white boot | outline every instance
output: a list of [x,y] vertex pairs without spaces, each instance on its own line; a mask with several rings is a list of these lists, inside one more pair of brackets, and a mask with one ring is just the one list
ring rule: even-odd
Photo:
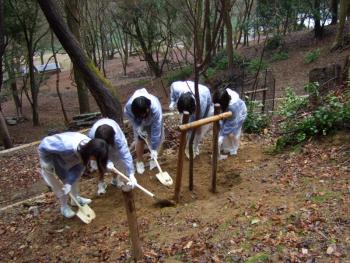
[[60,211],[63,216],[67,218],[71,218],[75,216],[75,213],[67,203],[68,203],[68,197],[67,195],[63,195],[59,198],[60,200],[60,205],[61,203]]
[[100,195],[102,195],[106,193],[107,185],[105,182],[102,181],[98,183],[98,189],[97,193],[98,197]]
[[113,177],[111,183],[112,185],[120,189],[121,187],[125,185],[125,184],[122,179],[121,179],[119,175],[117,177]]
[[71,218],[75,216],[75,212],[70,208],[71,207],[67,205],[65,206],[60,208],[60,211],[63,216],[67,218]]
[[145,172],[144,163],[142,162],[136,162],[136,169],[138,174],[143,174]]
[[150,169],[151,170],[155,168],[156,168],[156,164],[154,160],[152,158],[149,163]]
[[[90,199],[79,196],[76,196],[76,200],[78,201],[81,206],[90,204],[93,201]],[[73,206],[77,206],[77,205],[72,199],[71,201],[71,205]]]

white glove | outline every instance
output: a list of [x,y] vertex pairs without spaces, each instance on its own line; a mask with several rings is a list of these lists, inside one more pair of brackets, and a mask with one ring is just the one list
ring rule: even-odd
[[101,181],[98,183],[98,187],[97,194],[98,196],[106,193],[107,184],[105,182]]
[[137,133],[140,137],[145,138],[147,137],[147,133],[144,129],[143,131],[143,126],[142,128],[141,126],[137,128]]
[[137,181],[134,175],[135,174],[130,174],[129,177],[129,181],[126,185],[122,186],[122,191],[127,192],[133,190],[137,183]]
[[150,150],[150,155],[152,159],[156,160],[158,158],[158,154],[156,150]]
[[72,186],[69,184],[64,184],[64,185],[62,189],[62,190],[64,194],[65,195],[70,194],[68,193],[72,191],[71,190]]
[[174,111],[175,109],[175,103],[173,102],[171,102],[169,106],[169,110]]
[[107,164],[107,170],[112,171],[116,168],[115,167],[112,161],[108,161]]

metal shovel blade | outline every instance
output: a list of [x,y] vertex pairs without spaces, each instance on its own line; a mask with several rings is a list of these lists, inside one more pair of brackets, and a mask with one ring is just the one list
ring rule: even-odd
[[156,176],[159,181],[164,185],[169,186],[173,184],[173,180],[172,179],[168,173],[169,172],[160,172],[162,173],[157,173]]
[[79,206],[79,208],[76,214],[84,223],[88,224],[96,217],[95,212],[87,205],[83,205],[85,206]]

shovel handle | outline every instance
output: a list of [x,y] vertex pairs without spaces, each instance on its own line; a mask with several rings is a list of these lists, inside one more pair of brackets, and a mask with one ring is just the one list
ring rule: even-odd
[[70,192],[69,191],[69,195],[70,197],[79,208],[81,208],[82,207],[79,202],[74,195]]
[[[163,172],[159,164],[157,159],[154,159],[155,162],[158,169],[160,173],[164,173]],[[148,141],[146,137],[141,137],[145,142],[149,150],[151,151],[151,149]]]
[[[156,196],[151,192],[146,189],[137,183],[136,185],[135,183],[135,186],[146,194],[153,198],[154,197]],[[115,173],[121,176],[121,177],[129,182],[130,180],[130,179],[118,170],[115,168],[110,169]]]

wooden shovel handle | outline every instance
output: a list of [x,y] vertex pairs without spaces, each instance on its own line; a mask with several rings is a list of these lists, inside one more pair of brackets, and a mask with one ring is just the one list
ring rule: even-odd
[[[151,192],[146,189],[140,185],[139,184],[135,184],[135,186],[146,194],[150,196],[151,197],[155,197],[155,195]],[[115,173],[121,176],[121,177],[129,182],[130,180],[130,179],[118,170],[115,168],[110,169]]]

